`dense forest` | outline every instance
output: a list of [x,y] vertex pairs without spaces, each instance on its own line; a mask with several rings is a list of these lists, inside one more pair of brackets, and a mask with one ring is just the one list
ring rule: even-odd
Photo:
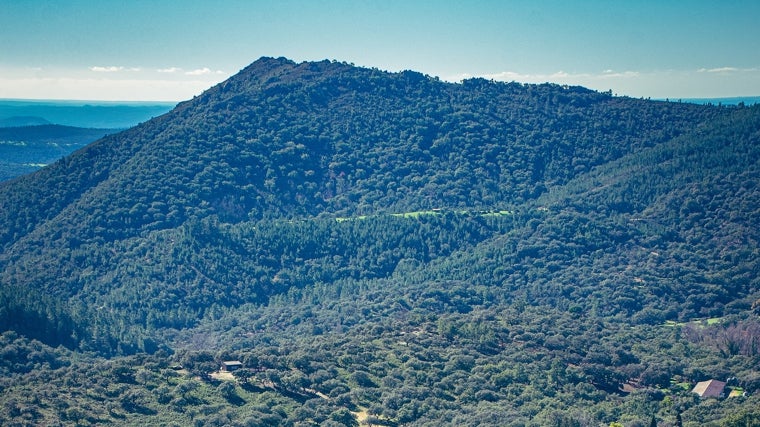
[[[760,123],[760,106],[717,106],[633,99],[571,86],[503,83],[474,78],[454,85],[413,71],[390,73],[332,61],[295,63],[286,59],[262,58],[226,81],[155,119],[103,138],[37,172],[0,184],[0,404],[2,425],[279,425],[760,426]],[[725,381],[732,398],[702,399],[690,391],[696,382],[710,379]],[[224,360],[242,361],[243,368],[230,373],[217,371]]]

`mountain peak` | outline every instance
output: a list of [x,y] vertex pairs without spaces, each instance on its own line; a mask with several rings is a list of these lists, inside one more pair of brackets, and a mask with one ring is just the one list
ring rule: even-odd
[[[179,104],[174,111],[123,133],[102,140],[25,182],[42,187],[32,191],[39,195],[51,209],[37,219],[70,216],[73,228],[86,211],[79,204],[98,205],[104,214],[90,219],[102,224],[81,227],[86,234],[112,234],[177,226],[190,218],[216,214],[229,221],[266,217],[363,213],[367,211],[414,210],[445,206],[491,207],[524,202],[590,168],[692,128],[693,123],[715,114],[713,108],[691,105],[670,105],[657,111],[641,108],[643,101],[613,98],[593,91],[570,91],[555,85],[520,87],[490,83],[457,85],[428,78],[417,72],[388,73],[329,60],[297,63],[285,58],[262,57],[225,81],[192,100]],[[0,238],[33,232],[35,221],[22,223],[0,226]],[[41,183],[47,175],[70,184],[64,193]],[[618,116],[622,104],[641,112],[621,125]],[[609,143],[609,134],[627,134],[626,144]],[[127,213],[144,208],[152,212],[140,214],[140,221],[127,220]],[[567,147],[584,161],[570,160],[556,147]],[[461,180],[467,175],[480,189],[475,192]],[[653,122],[644,133],[635,129]],[[457,179],[442,178],[457,170]],[[40,214],[40,206],[28,208]],[[12,208],[4,212],[11,218]]]
[[279,69],[287,68],[291,68],[297,64],[293,61],[284,57],[279,57],[277,58],[264,56],[258,59],[247,66],[241,71],[241,74],[265,75]]
[[228,79],[201,95],[200,99],[206,99],[216,94],[239,96],[251,91],[257,91],[274,86],[287,85],[326,78],[338,71],[345,71],[353,67],[347,64],[326,60],[315,62],[308,61],[299,63],[283,57],[276,58],[272,57],[261,57]]

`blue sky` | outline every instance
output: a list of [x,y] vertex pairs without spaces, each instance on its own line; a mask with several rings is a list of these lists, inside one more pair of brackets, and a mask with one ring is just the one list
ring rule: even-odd
[[232,75],[261,56],[284,56],[297,61],[331,59],[392,71],[412,69],[452,82],[477,75],[498,80],[538,83],[546,81],[579,85],[636,97],[667,98],[760,96],[760,0],[609,0],[543,1],[539,0],[453,1],[274,0],[220,1],[0,0],[0,98],[123,100],[185,100]]

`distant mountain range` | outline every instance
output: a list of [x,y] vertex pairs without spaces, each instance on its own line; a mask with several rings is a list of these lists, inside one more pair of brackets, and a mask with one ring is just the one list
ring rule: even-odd
[[0,181],[35,171],[48,164],[63,157],[103,136],[132,126],[169,111],[175,104],[171,103],[97,102],[69,101],[0,100]]
[[0,119],[0,128],[5,127],[18,127],[35,126],[51,124],[49,121],[43,118],[34,116],[14,116]]
[[94,101],[56,100],[34,100],[0,99],[0,127],[14,127],[44,124],[55,124],[74,127],[89,128],[124,129],[158,116],[167,112],[177,104],[172,102],[116,102]]
[[[4,354],[0,368],[2,422],[239,425],[539,425],[560,426],[637,425],[744,425],[760,418],[760,347],[760,106],[703,105],[616,97],[579,87],[502,83],[473,78],[454,85],[414,71],[392,73],[331,61],[297,63],[283,58],[261,58],[228,80],[144,123],[106,136],[36,172],[0,184],[0,328]],[[722,379],[749,396],[712,403],[693,397],[690,384],[711,378]],[[241,362],[240,373],[214,373],[224,360]]]
[[685,102],[707,105],[742,105],[751,106],[756,104],[760,104],[760,96],[753,96],[751,97],[733,97],[711,98],[694,98],[672,99],[668,101]]

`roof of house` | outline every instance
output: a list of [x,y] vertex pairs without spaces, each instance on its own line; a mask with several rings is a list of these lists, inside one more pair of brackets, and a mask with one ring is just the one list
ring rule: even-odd
[[726,384],[727,383],[713,379],[697,383],[692,392],[697,393],[701,397],[719,397],[723,394]]
[[237,366],[242,365],[242,362],[238,361],[223,361],[222,364],[226,366]]

